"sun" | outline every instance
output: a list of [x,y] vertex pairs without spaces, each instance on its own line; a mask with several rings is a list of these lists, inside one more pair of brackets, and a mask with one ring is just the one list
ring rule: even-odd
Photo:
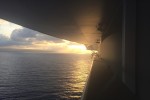
[[91,51],[86,49],[86,47],[84,45],[80,44],[78,45],[70,45],[69,48],[73,53],[84,54],[91,53]]
[[70,48],[75,49],[83,50],[87,50],[85,46],[83,45],[73,45],[69,46]]

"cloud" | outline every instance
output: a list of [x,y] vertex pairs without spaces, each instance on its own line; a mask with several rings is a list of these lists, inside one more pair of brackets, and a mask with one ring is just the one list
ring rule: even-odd
[[82,50],[83,45],[73,42],[72,42],[65,40],[57,38],[47,35],[40,33],[36,31],[31,30],[27,28],[23,28],[21,29],[17,29],[13,30],[10,36],[9,37],[4,35],[5,34],[0,34],[0,48],[18,49],[24,49],[37,50],[41,50],[54,52],[61,53],[85,53],[86,51],[84,49]]
[[24,29],[17,29],[13,31],[10,37],[11,39],[17,41],[22,42],[26,41],[27,42],[32,42],[30,43],[37,41],[46,41],[58,43],[65,42],[61,39],[60,39],[47,35],[40,33],[36,31],[31,30],[27,28],[22,28]]
[[6,40],[8,40],[8,38],[2,34],[0,34],[0,39],[1,41]]
[[19,38],[29,38],[36,37],[36,34],[38,34],[38,32],[30,30],[26,28],[22,28],[24,29],[16,29],[12,32],[11,37],[12,39],[16,38],[14,39]]
[[0,47],[10,46],[15,45],[23,45],[23,43],[20,43],[16,41],[13,41],[7,37],[2,34],[0,34]]
[[38,32],[30,30],[26,28],[22,28],[24,29],[16,29],[11,33],[10,38],[12,41],[16,41],[24,43],[25,42],[29,44],[31,44],[33,40],[34,41],[36,37],[36,34],[38,34]]
[[41,41],[49,41],[57,43],[60,43],[65,42],[61,39],[57,38],[47,35],[39,33],[40,34],[36,34],[36,40]]
[[61,39],[57,38],[47,35],[41,33],[27,28],[24,28],[20,26],[9,22],[4,20],[0,19],[0,33],[1,31],[0,36],[0,47],[9,46],[24,46],[39,45],[37,44],[41,45],[43,42],[43,46],[45,43],[45,47],[48,43],[54,43],[52,44],[57,43],[55,44],[59,43],[63,43],[65,42],[66,44],[66,41],[65,41]]
[[38,49],[36,48],[42,49],[57,50],[61,50],[66,47],[72,43],[70,42],[69,41],[57,38],[47,35],[40,33],[36,31],[31,30],[27,28],[23,28],[21,29],[16,29],[11,33],[10,37],[5,36],[4,34],[0,34],[0,47],[14,47],[16,48],[17,46],[23,48],[30,48],[35,49],[33,48]]
[[[41,33],[27,28],[25,28],[19,25],[14,24],[10,22],[6,21],[2,19],[0,19],[0,50],[24,50],[28,49],[33,50],[39,50],[51,52],[64,53],[85,53],[84,46],[80,44],[57,38],[44,34]],[[68,30],[68,32],[70,32],[75,28],[72,28],[72,30]],[[53,31],[53,29],[49,29],[51,30],[52,33]],[[60,29],[56,30],[59,31],[59,30]]]

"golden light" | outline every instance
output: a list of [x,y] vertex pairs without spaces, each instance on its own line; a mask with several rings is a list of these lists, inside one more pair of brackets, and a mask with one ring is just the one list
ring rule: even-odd
[[91,51],[86,49],[86,47],[85,46],[81,44],[76,44],[78,45],[69,45],[69,49],[74,53],[83,54],[91,53]]
[[[88,55],[86,56],[80,56],[80,57],[78,56],[76,61],[72,62],[73,66],[74,67],[70,67],[74,69],[66,76],[70,76],[71,78],[63,84],[63,88],[64,87],[68,88],[65,90],[69,90],[73,92],[70,93],[83,93],[86,82],[87,79],[90,72],[91,66],[90,67],[91,63],[91,62],[90,58],[89,61],[87,58],[89,57]],[[81,96],[79,95],[65,95],[71,92],[67,91],[65,91],[65,94],[61,95],[63,98],[72,98],[76,100],[76,99],[80,100],[81,98]],[[85,60],[86,58],[88,60]]]
[[82,50],[86,50],[86,47],[83,45],[70,45],[72,46],[68,46],[73,49],[78,49],[82,51]]

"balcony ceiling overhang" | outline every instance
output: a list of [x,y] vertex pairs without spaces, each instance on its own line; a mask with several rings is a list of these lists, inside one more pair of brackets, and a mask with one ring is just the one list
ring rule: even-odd
[[[96,42],[100,38],[101,32],[97,30],[98,26],[98,25],[101,21],[104,13],[104,9],[103,4],[107,1],[108,4],[110,0],[2,0],[0,2],[0,18],[20,25],[40,32],[46,34],[59,38],[60,38],[76,42],[86,44],[92,44]],[[109,9],[111,9],[109,5],[107,5]]]

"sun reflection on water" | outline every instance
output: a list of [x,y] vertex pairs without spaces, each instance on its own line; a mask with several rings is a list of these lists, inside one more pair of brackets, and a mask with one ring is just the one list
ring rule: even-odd
[[70,79],[66,82],[64,87],[66,88],[65,95],[63,95],[63,98],[71,98],[71,100],[73,99],[74,100],[78,100],[80,99],[83,92],[84,87],[86,83],[87,78],[90,71],[90,67],[92,67],[88,65],[90,65],[89,63],[91,62],[83,60],[79,60],[75,62],[72,63],[74,63],[73,66],[74,64],[73,69],[74,69],[71,73],[70,71],[70,76],[68,76],[72,78],[68,78]]

